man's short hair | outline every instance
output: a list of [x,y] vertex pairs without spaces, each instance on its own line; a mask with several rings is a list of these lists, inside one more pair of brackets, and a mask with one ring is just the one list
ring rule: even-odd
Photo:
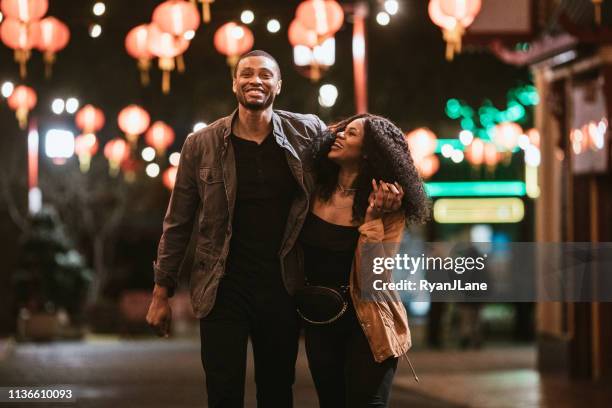
[[281,73],[279,64],[273,56],[265,51],[261,50],[253,50],[241,55],[238,59],[234,67],[233,72],[233,77],[235,78],[237,74],[237,70],[240,62],[244,59],[250,57],[258,57],[256,56],[264,57],[274,62],[279,79],[281,78]]

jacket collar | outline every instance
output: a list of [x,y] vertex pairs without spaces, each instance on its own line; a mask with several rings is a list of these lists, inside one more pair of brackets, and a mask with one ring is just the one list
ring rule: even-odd
[[[287,149],[295,158],[299,160],[299,157],[293,146],[291,144],[286,136],[283,131],[282,122],[281,118],[276,111],[272,111],[272,116],[273,134],[278,145],[282,147]],[[232,131],[232,125],[238,114],[238,109],[235,109],[230,115],[225,118],[224,128],[223,132],[224,146],[227,146],[229,142],[229,137]]]

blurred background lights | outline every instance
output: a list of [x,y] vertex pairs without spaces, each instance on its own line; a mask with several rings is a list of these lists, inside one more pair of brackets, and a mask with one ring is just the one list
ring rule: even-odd
[[61,115],[64,111],[65,107],[65,103],[63,99],[57,98],[52,101],[51,108],[52,112],[56,114],[57,115]]
[[93,14],[97,16],[101,16],[105,13],[106,9],[106,7],[104,3],[102,2],[96,2],[93,7]]
[[449,144],[444,144],[441,148],[441,154],[446,158],[450,158],[454,150],[453,146],[452,146]]
[[241,14],[240,18],[242,23],[247,24],[251,24],[254,20],[255,17],[253,12],[250,10],[244,10]]
[[231,34],[234,39],[238,40],[242,38],[245,34],[244,29],[240,26],[234,26],[231,30]]
[[146,166],[145,171],[146,173],[149,177],[154,178],[158,176],[160,172],[160,170],[159,166],[155,163],[150,163]]
[[101,35],[102,31],[102,27],[98,24],[92,24],[89,28],[89,33],[90,37],[94,38],[98,38]]
[[379,12],[376,17],[376,20],[379,25],[384,26],[388,25],[390,21],[390,17],[388,13],[384,12]]
[[468,130],[462,130],[459,134],[459,138],[462,144],[466,146],[472,143],[474,136],[472,132]]
[[1,91],[2,96],[6,98],[10,97],[14,89],[14,85],[12,82],[8,81],[7,81],[2,84]]
[[271,33],[276,33],[280,30],[281,26],[279,21],[275,19],[270,19],[267,24],[267,30]]
[[319,97],[318,99],[321,106],[326,107],[332,107],[335,103],[338,96],[338,90],[334,85],[330,84],[325,84],[320,87],[319,92]]
[[208,125],[204,122],[197,122],[193,127],[193,131],[196,132],[206,127]]
[[174,152],[170,154],[169,159],[170,164],[174,166],[178,166],[180,159],[180,153],[178,152]]
[[520,149],[524,150],[530,145],[530,141],[528,136],[525,134],[521,134],[518,138],[517,144]]
[[384,8],[386,12],[390,15],[394,15],[398,12],[399,8],[399,4],[397,0],[386,0],[384,3]]
[[451,156],[451,160],[455,163],[459,163],[462,162],[464,158],[464,153],[460,150],[456,149],[452,152]]
[[191,41],[195,36],[195,31],[193,30],[187,30],[183,35],[184,39],[188,41]]
[[71,131],[60,129],[51,129],[46,133],[45,142],[45,152],[46,156],[52,159],[57,164],[62,164],[74,154],[75,143],[74,142],[74,135]]
[[530,166],[535,167],[539,166],[541,159],[541,155],[539,150],[536,146],[530,145],[525,149],[525,163]]
[[148,162],[152,161],[155,157],[155,149],[149,146],[143,149],[141,153],[141,157],[146,161]]
[[71,97],[66,100],[65,107],[66,112],[70,114],[73,114],[78,110],[79,106],[79,102],[77,98]]

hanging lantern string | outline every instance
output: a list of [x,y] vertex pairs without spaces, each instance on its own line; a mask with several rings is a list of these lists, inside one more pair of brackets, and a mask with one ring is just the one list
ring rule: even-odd
[[602,21],[602,12],[601,8],[602,6],[603,0],[591,0],[594,6],[595,21],[597,25],[601,25]]

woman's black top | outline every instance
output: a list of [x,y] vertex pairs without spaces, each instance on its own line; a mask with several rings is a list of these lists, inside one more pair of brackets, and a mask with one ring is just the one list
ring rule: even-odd
[[359,232],[357,227],[337,225],[328,222],[309,211],[300,236],[300,243],[303,249],[304,257],[304,272],[308,284],[338,288],[349,284],[349,277],[354,254],[359,236]]

